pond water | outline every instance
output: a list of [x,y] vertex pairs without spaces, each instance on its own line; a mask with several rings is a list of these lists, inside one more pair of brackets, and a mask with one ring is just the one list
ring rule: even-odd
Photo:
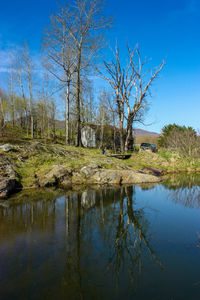
[[161,184],[123,187],[89,188],[81,192],[67,192],[56,190],[40,190],[21,193],[0,205],[0,299],[105,299],[170,299],[200,299],[200,176],[176,176],[171,177]]

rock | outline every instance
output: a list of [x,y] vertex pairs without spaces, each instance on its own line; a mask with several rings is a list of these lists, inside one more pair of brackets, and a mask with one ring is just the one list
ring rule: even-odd
[[0,163],[0,199],[2,199],[6,198],[12,193],[16,191],[16,189],[20,187],[19,180],[19,176],[15,171],[12,165],[11,165],[7,159],[3,158],[1,158]]
[[56,186],[67,187],[72,185],[93,184],[123,184],[152,183],[161,181],[160,178],[152,175],[143,173],[138,171],[127,169],[119,170],[108,169],[104,169],[99,166],[95,164],[91,164],[84,167],[79,170],[73,171],[73,172],[66,167],[61,165],[53,165],[49,171],[41,178],[41,176],[37,175],[38,183],[40,187]]
[[93,164],[89,164],[91,165],[88,165],[84,167],[79,171],[87,177],[89,177],[93,175],[97,172],[97,170],[101,168],[99,165]]
[[3,150],[4,152],[13,151],[17,151],[16,147],[12,145],[8,144],[5,144],[0,146],[0,150]]
[[147,183],[158,182],[162,180],[158,177],[151,175],[132,170],[116,170],[106,169],[94,168],[96,167],[90,165],[81,169],[81,172],[85,175],[85,179],[86,183],[91,184],[128,184]]
[[141,172],[145,174],[148,174],[156,176],[160,176],[164,175],[165,172],[161,169],[149,167],[143,167],[145,168],[141,169]]
[[81,173],[77,172],[73,172],[73,175],[71,179],[72,181],[71,183],[75,185],[86,184],[87,182],[87,177]]
[[70,182],[71,173],[67,167],[60,165],[53,165],[51,169],[43,178],[39,178],[39,185],[42,187],[52,186],[62,184],[62,182],[66,182],[64,183],[66,184]]

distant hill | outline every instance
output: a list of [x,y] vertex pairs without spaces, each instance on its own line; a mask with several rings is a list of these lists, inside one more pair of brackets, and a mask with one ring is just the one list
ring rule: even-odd
[[65,121],[57,120],[55,120],[55,125],[57,129],[60,129],[65,130]]
[[158,137],[159,135],[159,134],[155,132],[151,132],[146,130],[140,129],[134,129],[133,132],[134,136],[137,137]]
[[[151,132],[146,130],[140,129],[134,129],[133,132],[134,136],[137,137],[158,137],[159,135],[159,134],[155,132]],[[61,129],[63,129],[64,131],[65,127],[65,121],[56,120],[56,128]]]

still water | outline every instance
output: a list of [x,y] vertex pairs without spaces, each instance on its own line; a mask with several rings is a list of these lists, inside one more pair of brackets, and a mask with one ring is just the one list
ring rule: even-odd
[[198,176],[172,176],[162,184],[124,187],[89,188],[81,192],[67,192],[56,190],[41,190],[21,193],[0,205],[0,299],[88,299],[146,299],[179,299],[183,300],[200,299],[200,175]]

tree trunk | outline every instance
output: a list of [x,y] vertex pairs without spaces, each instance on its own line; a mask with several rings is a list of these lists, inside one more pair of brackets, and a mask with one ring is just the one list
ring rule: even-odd
[[124,134],[123,130],[124,114],[124,105],[121,103],[119,95],[119,91],[117,88],[116,93],[116,100],[118,109],[119,123],[120,142],[120,150],[122,154],[124,151]]
[[23,119],[23,115],[21,111],[20,116],[20,126],[22,130],[24,124]]
[[114,131],[113,136],[114,140],[113,141],[113,145],[114,153],[116,153],[116,129],[114,125]]
[[12,103],[12,123],[13,129],[15,126],[15,102],[14,97],[15,96],[11,95]]
[[104,141],[104,126],[102,123],[101,128],[101,137],[100,144],[100,148],[103,148],[104,146],[103,139]]
[[36,117],[34,122],[36,123],[32,125],[34,126],[33,127],[34,133],[37,133],[38,127],[38,121]]
[[32,112],[30,117],[31,121],[31,138],[35,137],[34,136],[34,122]]
[[53,125],[52,123],[53,135],[53,141],[56,142],[56,132],[55,119],[55,114],[53,114],[53,120],[52,121]]
[[65,119],[66,123],[66,143],[68,146],[70,142],[69,139],[69,104],[70,88],[70,82],[68,79],[67,84],[67,88],[66,103],[66,113],[65,111],[66,115]]
[[81,51],[80,49],[79,54],[77,70],[77,100],[76,105],[77,123],[77,139],[76,146],[80,147],[81,145],[81,112],[80,105],[81,87],[81,76],[80,72],[81,64]]
[[132,125],[133,121],[132,118],[128,118],[127,123],[126,139],[125,142],[125,151],[132,150],[133,150],[134,139],[133,138],[133,132]]
[[50,139],[50,130],[49,117],[47,117],[47,138]]
[[123,117],[121,114],[120,118],[120,122],[119,120],[120,124],[119,123],[120,131],[120,148],[122,154],[124,151],[124,139],[123,124]]
[[100,144],[100,148],[103,148],[104,146],[104,142],[103,144],[104,138],[104,120],[105,116],[104,115],[104,111],[103,114],[101,124],[101,137]]
[[29,101],[30,109],[30,122],[31,120],[30,124],[31,128],[30,127],[31,131],[30,129],[31,133],[31,138],[34,138],[34,126],[33,111],[33,102],[32,87],[32,79],[30,71],[30,67],[28,64],[28,73],[29,89],[29,94],[30,100],[29,98],[30,103]]
[[3,129],[5,125],[5,119],[3,106],[3,102],[0,96],[0,101],[1,115],[1,119],[0,128],[2,132],[2,136],[3,134]]
[[29,123],[28,125],[29,121],[27,109],[24,109],[25,115],[25,123],[27,135],[28,138],[29,132]]

